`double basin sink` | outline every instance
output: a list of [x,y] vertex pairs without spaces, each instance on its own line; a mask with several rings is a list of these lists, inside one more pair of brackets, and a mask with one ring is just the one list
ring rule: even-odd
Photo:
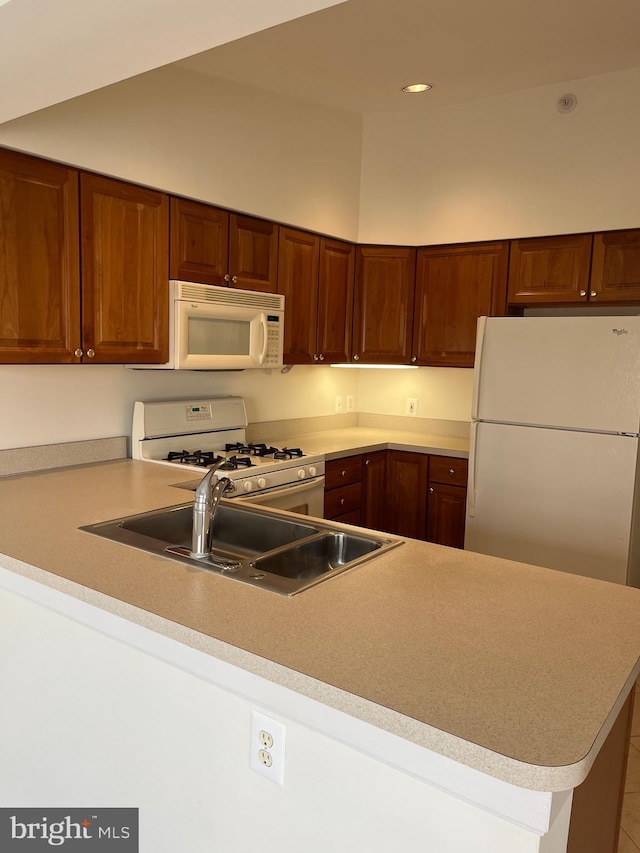
[[301,516],[300,521],[278,515],[262,508],[249,505],[235,506],[228,501],[219,503],[212,525],[212,554],[208,558],[196,559],[189,556],[192,535],[193,503],[149,512],[81,527],[84,531],[201,569],[207,570],[284,595],[296,594],[402,544],[402,540],[384,538],[374,534],[351,533],[326,522]]

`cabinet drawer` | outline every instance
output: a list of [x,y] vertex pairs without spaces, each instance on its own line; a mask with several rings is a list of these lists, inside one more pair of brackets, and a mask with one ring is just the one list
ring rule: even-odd
[[341,486],[353,483],[360,483],[362,474],[362,458],[360,454],[342,459],[332,460],[326,463],[325,468],[325,489],[332,489]]
[[360,510],[361,500],[361,483],[356,483],[350,485],[330,490],[325,492],[325,517],[330,519],[338,516],[342,516],[353,511]]
[[349,512],[342,515],[335,516],[330,520],[338,522],[357,526],[361,526],[361,514],[360,510],[356,510]]
[[468,460],[459,458],[438,456],[430,456],[429,481],[462,486],[467,486],[468,466]]

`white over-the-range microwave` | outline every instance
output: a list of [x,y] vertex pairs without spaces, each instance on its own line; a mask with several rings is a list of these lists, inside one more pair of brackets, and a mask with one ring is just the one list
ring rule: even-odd
[[169,330],[169,360],[166,364],[130,365],[137,368],[199,370],[238,370],[254,368],[275,368],[283,365],[284,313],[284,295],[178,281],[170,281]]

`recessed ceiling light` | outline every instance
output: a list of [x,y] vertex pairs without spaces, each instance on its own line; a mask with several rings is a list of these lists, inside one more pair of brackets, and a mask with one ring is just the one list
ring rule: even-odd
[[402,92],[409,93],[419,93],[427,91],[432,88],[431,84],[425,83],[415,83],[402,87]]

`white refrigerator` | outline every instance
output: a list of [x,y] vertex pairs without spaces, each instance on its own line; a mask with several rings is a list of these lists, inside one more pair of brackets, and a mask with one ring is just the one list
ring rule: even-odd
[[638,480],[640,417],[640,316],[479,318],[472,413],[465,549],[640,588],[640,508]]

